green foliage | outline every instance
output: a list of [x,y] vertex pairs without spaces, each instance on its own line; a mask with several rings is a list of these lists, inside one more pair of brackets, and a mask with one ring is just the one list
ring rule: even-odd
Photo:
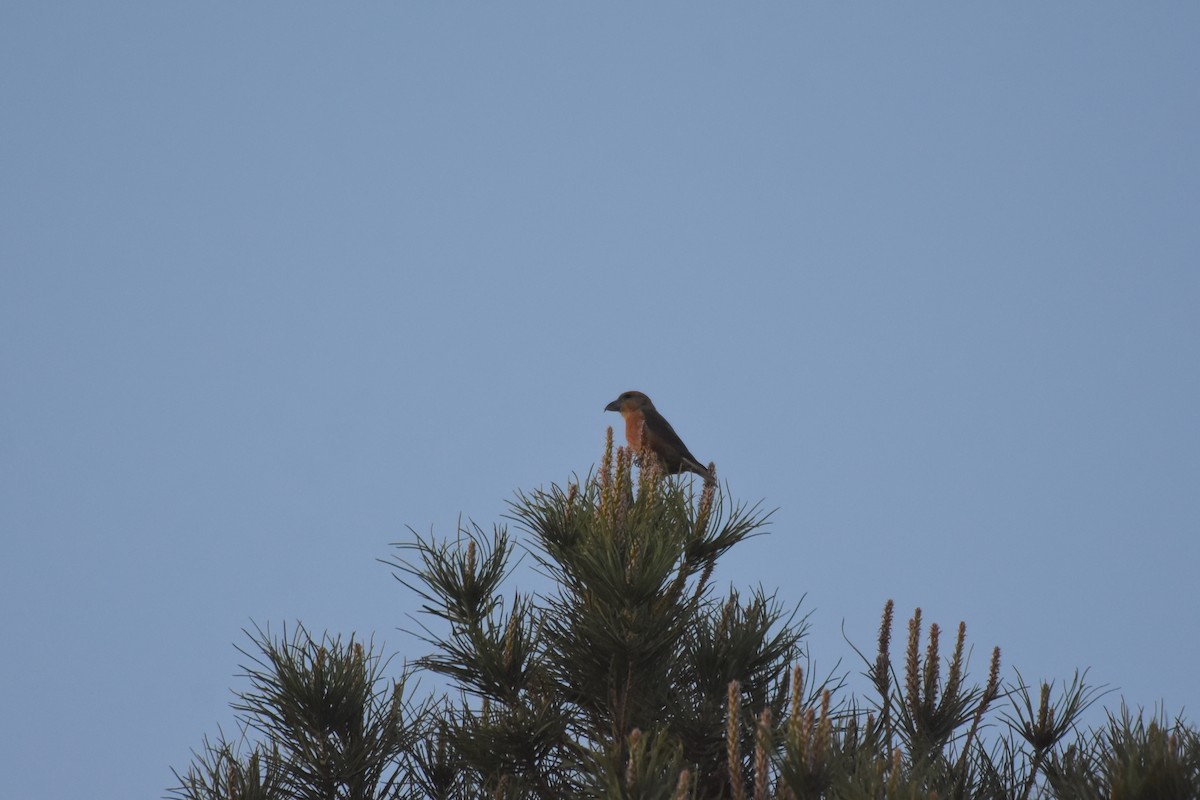
[[244,758],[240,757],[235,746],[223,740],[213,743],[206,739],[202,751],[195,754],[195,761],[186,774],[175,773],[180,784],[173,792],[177,797],[199,800],[203,798],[239,800],[267,800],[287,796],[284,788],[283,763],[277,748],[266,750],[260,745]]
[[762,527],[767,517],[751,507],[724,508],[712,485],[695,497],[689,484],[675,483],[648,465],[635,480],[628,453],[609,454],[597,479],[517,496],[510,516],[530,535],[529,548],[540,569],[555,581],[556,590],[539,598],[515,593],[507,603],[499,591],[513,552],[506,530],[498,527],[489,536],[477,527],[464,528],[454,543],[415,538],[392,563],[398,578],[424,599],[424,611],[447,629],[436,633],[428,626],[423,635],[435,651],[417,664],[450,678],[461,699],[439,705],[443,734],[467,775],[465,791],[512,791],[517,784],[528,796],[557,797],[638,789],[646,796],[679,791],[680,768],[663,769],[662,764],[710,764],[697,780],[713,796],[725,782],[726,690],[736,680],[745,707],[783,709],[789,666],[798,659],[804,621],[760,590],[714,598],[709,581],[718,557]]
[[[459,798],[662,800],[855,800],[903,798],[1200,798],[1200,734],[1185,725],[1123,713],[1098,732],[1079,733],[1077,720],[1099,694],[1079,673],[1069,683],[1003,684],[999,648],[993,650],[984,682],[971,680],[964,623],[944,656],[941,627],[912,614],[903,652],[892,655],[893,604],[886,604],[875,654],[862,657],[873,694],[864,700],[842,697],[842,681],[813,679],[803,645],[808,619],[761,587],[717,593],[711,582],[716,563],[731,548],[762,531],[769,517],[756,506],[729,505],[715,487],[664,476],[651,458],[635,471],[632,453],[611,448],[611,431],[602,466],[587,481],[516,495],[509,517],[526,535],[521,545],[553,587],[540,595],[504,589],[519,551],[502,525],[488,533],[471,523],[447,541],[415,535],[386,563],[423,604],[420,639],[429,650],[413,667],[443,677],[449,690],[414,706],[401,681],[383,678],[386,662],[353,639],[313,639],[302,627],[277,639],[257,629],[247,650],[249,686],[234,703],[244,735],[238,744],[206,741],[171,794],[184,800]],[[994,712],[1004,698],[1012,709]]]
[[1170,725],[1164,716],[1152,717],[1147,724],[1141,712],[1135,717],[1123,705],[1119,715],[1109,714],[1106,726],[1052,756],[1047,771],[1048,781],[1056,797],[1074,799],[1135,800],[1182,800],[1200,797],[1200,733],[1179,720]]
[[647,734],[636,728],[627,737],[625,747],[611,750],[595,759],[585,771],[585,784],[580,796],[618,800],[668,800],[690,796],[691,775],[677,740],[666,733]]
[[246,732],[257,732],[266,744],[258,744],[243,760],[234,745],[223,740],[205,747],[186,774],[175,773],[180,782],[172,794],[187,800],[251,800],[275,798],[370,800],[400,796],[403,755],[411,749],[421,729],[412,723],[423,715],[405,701],[404,680],[389,681],[381,677],[386,663],[352,638],[347,644],[336,638],[313,639],[302,626],[277,640],[259,628],[250,637],[259,652],[241,651],[251,660],[245,671],[252,688],[241,693],[233,705]]

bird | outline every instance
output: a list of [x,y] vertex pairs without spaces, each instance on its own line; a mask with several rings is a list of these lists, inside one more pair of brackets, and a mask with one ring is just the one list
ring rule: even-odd
[[652,451],[660,460],[669,474],[678,474],[687,471],[700,475],[708,483],[716,483],[711,471],[702,465],[686,446],[667,420],[659,413],[648,396],[640,391],[626,391],[605,407],[605,411],[619,412],[625,420],[627,445],[636,452],[645,447]]

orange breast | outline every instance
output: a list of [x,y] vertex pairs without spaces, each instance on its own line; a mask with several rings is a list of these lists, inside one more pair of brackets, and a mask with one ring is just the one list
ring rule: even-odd
[[630,448],[636,451],[642,449],[642,443],[644,424],[644,415],[639,411],[633,411],[623,415],[626,423],[625,431],[627,444]]

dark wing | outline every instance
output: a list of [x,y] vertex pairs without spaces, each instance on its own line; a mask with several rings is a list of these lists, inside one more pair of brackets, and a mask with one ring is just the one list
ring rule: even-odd
[[648,444],[664,459],[671,470],[688,469],[706,476],[707,472],[696,457],[692,455],[686,446],[667,420],[653,408],[646,408],[644,412],[646,432],[650,440]]

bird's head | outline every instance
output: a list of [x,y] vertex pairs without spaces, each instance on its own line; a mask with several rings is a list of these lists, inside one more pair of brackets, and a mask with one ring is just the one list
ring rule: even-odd
[[626,391],[605,407],[605,411],[614,411],[624,414],[640,410],[653,409],[654,407],[649,397],[641,392],[635,391]]

